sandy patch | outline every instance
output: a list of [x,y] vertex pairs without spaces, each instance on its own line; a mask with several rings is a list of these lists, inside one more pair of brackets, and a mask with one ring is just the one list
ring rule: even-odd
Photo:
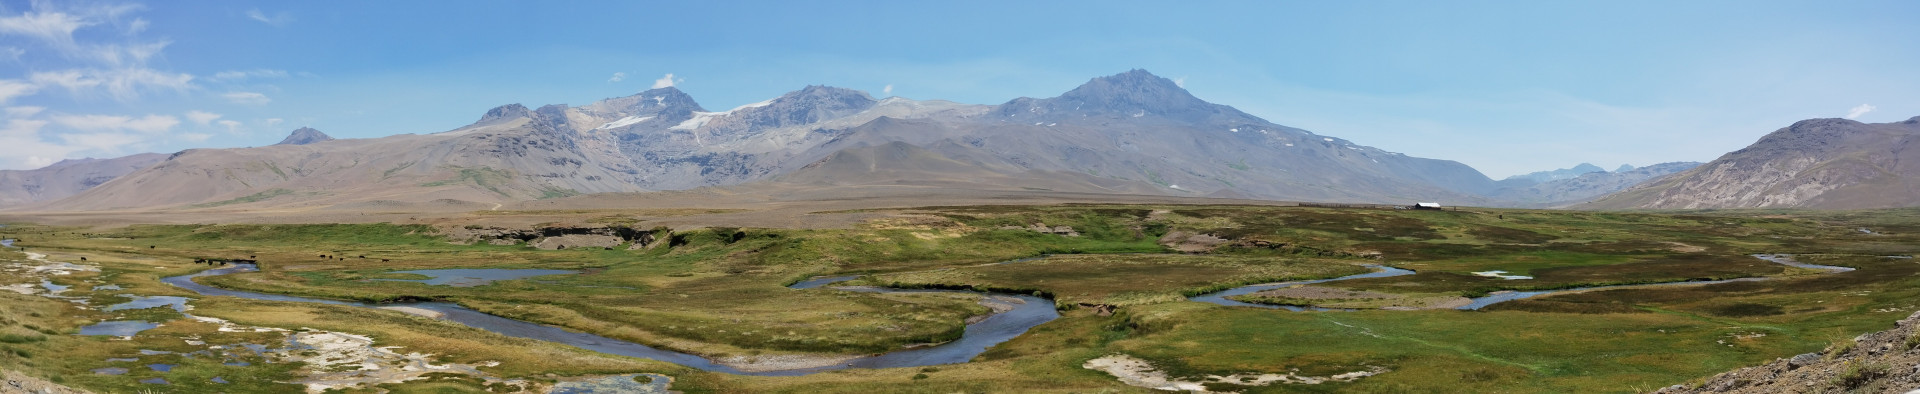
[[747,372],[761,372],[812,368],[839,365],[861,357],[857,355],[811,355],[794,354],[786,355],[735,356],[713,360],[717,363]]
[[383,309],[401,312],[429,318],[436,319],[440,319],[445,317],[445,313],[415,307],[401,306],[384,306],[379,309]]
[[1669,241],[1664,243],[1671,245],[1670,250],[1682,253],[1696,253],[1706,251],[1708,248],[1677,242],[1673,242]]
[[[1403,294],[1353,290],[1316,286],[1295,286],[1263,291],[1241,296],[1248,299],[1269,298],[1323,302],[1306,302],[1318,307],[1339,308],[1397,310],[1450,309],[1468,305],[1473,301],[1465,297],[1453,296],[1410,296]],[[1240,301],[1253,302],[1249,299]]]
[[1160,238],[1157,243],[1179,252],[1188,253],[1196,253],[1209,251],[1221,245],[1228,243],[1226,239],[1207,234],[1200,234],[1184,231],[1172,231]]
[[1171,378],[1146,361],[1125,354],[1116,354],[1090,360],[1083,364],[1083,368],[1106,372],[1126,384],[1137,387],[1169,391],[1188,391],[1198,393],[1212,393],[1203,385],[1207,383],[1228,383],[1245,386],[1264,386],[1274,384],[1318,384],[1332,381],[1347,382],[1385,372],[1384,368],[1375,367],[1369,370],[1344,373],[1324,377],[1300,376],[1293,373],[1281,374],[1257,374],[1209,375],[1198,381]]

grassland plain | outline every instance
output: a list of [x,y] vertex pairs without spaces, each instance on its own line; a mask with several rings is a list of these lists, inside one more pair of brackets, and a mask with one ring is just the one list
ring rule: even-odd
[[[1257,391],[1445,392],[1472,390],[1539,392],[1647,390],[1822,347],[1833,341],[1881,328],[1920,299],[1920,264],[1886,255],[1912,255],[1920,242],[1920,209],[1829,213],[1774,211],[1656,213],[1507,210],[1422,211],[1245,206],[1070,205],[933,207],[880,211],[881,218],[843,229],[710,228],[677,232],[666,247],[631,250],[538,250],[516,245],[455,245],[425,225],[184,225],[89,229],[12,224],[0,234],[56,259],[86,257],[102,266],[102,279],[143,295],[187,295],[156,280],[193,271],[198,258],[254,258],[263,262],[264,272],[205,278],[203,283],[236,289],[366,301],[448,300],[491,313],[711,356],[869,353],[954,337],[967,317],[985,312],[967,296],[882,294],[786,289],[783,285],[817,275],[864,275],[868,284],[1010,290],[1048,295],[1066,310],[1060,318],[990,350],[972,363],[924,368],[840,371],[797,377],[748,377],[697,372],[658,363],[597,356],[549,344],[458,333],[459,327],[391,312],[217,298],[197,299],[195,313],[265,326],[360,330],[386,343],[432,350],[454,360],[503,362],[489,370],[507,376],[581,375],[644,371],[674,374],[676,390],[807,392],[900,391],[1134,391],[1103,373],[1079,367],[1089,359],[1119,352],[1141,358],[1179,378],[1257,372],[1320,376],[1378,367],[1389,372],[1345,383],[1214,388]],[[1596,291],[1508,302],[1477,312],[1445,310],[1295,313],[1188,302],[1180,295],[1256,282],[1363,272],[1362,263],[1419,270],[1415,275],[1326,283],[1333,288],[1394,294],[1468,296],[1500,291],[1768,276],[1765,281]],[[60,341],[99,341],[64,334],[103,315],[42,299],[13,326],[0,334],[44,336],[44,340],[0,344],[32,353]],[[451,268],[576,268],[586,273],[515,280],[468,288],[385,281],[395,270]],[[89,370],[111,356],[68,357],[28,364],[16,354],[0,363],[52,377]],[[1795,253],[1807,262],[1860,268],[1848,273],[1820,274],[1752,259],[1750,253]],[[1174,254],[1160,240],[1175,231],[1218,236],[1223,242],[1199,254]],[[90,377],[67,383],[109,391],[136,386],[123,377]],[[451,377],[396,389],[474,386]],[[1075,308],[1080,303],[1118,305],[1110,317]],[[1072,227],[1077,237],[1029,231],[1035,225]],[[1471,274],[1498,269],[1535,279],[1505,280]],[[288,381],[291,371],[261,374],[263,381]],[[992,263],[1050,254],[1054,257],[996,265]]]

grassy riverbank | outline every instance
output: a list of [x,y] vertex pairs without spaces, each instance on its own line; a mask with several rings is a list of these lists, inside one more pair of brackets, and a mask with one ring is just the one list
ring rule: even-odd
[[[967,294],[876,294],[785,288],[786,283],[818,275],[865,275],[856,284],[988,289],[1043,294],[1064,305],[1118,305],[1111,317],[1078,308],[984,354],[973,363],[927,368],[840,371],[799,377],[746,377],[703,373],[668,364],[600,355],[546,343],[513,339],[398,312],[214,297],[194,300],[192,313],[257,326],[351,332],[457,364],[499,362],[481,370],[500,377],[548,380],[570,376],[652,371],[676,376],[675,389],[693,392],[1050,391],[1139,391],[1081,363],[1115,353],[1139,357],[1175,377],[1286,372],[1315,377],[1376,368],[1389,371],[1347,383],[1237,387],[1251,391],[1425,392],[1430,391],[1617,392],[1653,388],[1814,349],[1883,326],[1913,310],[1920,293],[1920,263],[1877,256],[1913,254],[1920,248],[1920,210],[1831,213],[1771,212],[1608,213],[1518,210],[1421,211],[1233,206],[1062,205],[922,208],[861,213],[877,218],[840,229],[699,228],[676,231],[669,245],[646,248],[539,250],[520,245],[454,244],[440,235],[444,227],[393,224],[245,225],[176,225],[91,229],[11,224],[0,234],[56,261],[85,261],[101,270],[52,278],[94,306],[122,302],[129,295],[193,295],[157,280],[206,268],[193,259],[258,259],[264,272],[205,278],[202,283],[243,290],[366,301],[445,300],[500,315],[716,357],[867,354],[956,337],[967,318],[987,311]],[[0,293],[0,366],[64,378],[68,384],[105,391],[206,389],[185,383],[163,388],[136,383],[146,377],[254,379],[216,390],[272,392],[297,379],[291,366],[267,363],[244,368],[181,358],[176,373],[134,370],[126,375],[95,375],[91,369],[138,364],[106,361],[142,349],[158,350],[188,340],[242,342],[248,338],[157,310],[102,312],[36,296]],[[1447,310],[1308,313],[1225,307],[1185,301],[1184,294],[1254,283],[1366,273],[1365,263],[1417,270],[1415,275],[1324,283],[1327,291],[1376,296],[1352,305],[1392,304],[1387,296],[1436,299],[1500,291],[1768,276],[1764,281],[1592,291],[1497,304],[1480,313]],[[440,268],[539,268],[583,271],[465,288],[387,281],[393,271]],[[103,318],[167,320],[164,326],[123,341],[68,335]],[[1760,261],[1750,253],[1796,253],[1805,262],[1860,268],[1853,272],[1827,274]],[[474,388],[481,384],[451,378],[420,385]],[[1534,279],[1508,280],[1472,274],[1493,269]],[[1073,228],[1074,236],[1033,231],[1036,225]],[[25,255],[7,250],[0,257],[19,262]],[[124,290],[92,290],[108,283]]]

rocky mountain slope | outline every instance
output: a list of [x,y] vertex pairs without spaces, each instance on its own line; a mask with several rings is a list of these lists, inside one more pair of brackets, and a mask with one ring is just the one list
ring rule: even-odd
[[1920,206],[1920,116],[1902,122],[1871,124],[1843,119],[1807,119],[1766,135],[1749,147],[1730,153],[1699,167],[1575,207],[1579,208],[1610,209],[1788,208],[1855,209]]
[[74,195],[129,173],[148,167],[165,159],[168,155],[156,153],[145,153],[110,159],[75,159],[65,160],[43,168],[31,170],[0,170],[0,208],[20,206],[26,204],[57,199]]
[[1524,186],[1504,187],[1487,195],[1495,199],[1530,207],[1552,207],[1579,203],[1620,191],[1645,182],[1696,167],[1702,164],[1698,162],[1671,162],[1636,168],[1624,165],[1620,171],[1586,172],[1572,178],[1560,179]]
[[318,130],[307,127],[303,127],[293,131],[285,138],[274,145],[304,145],[333,140],[334,138]]
[[1714,376],[1696,384],[1671,386],[1656,392],[1667,394],[1692,393],[1899,393],[1920,390],[1920,329],[1920,312],[1895,323],[1895,328],[1879,332],[1864,334],[1844,344],[1831,347],[1820,352],[1803,354],[1787,359],[1779,359],[1764,365],[1739,369]]
[[347,203],[452,200],[495,203],[591,193],[672,190],[766,182],[818,187],[929,182],[1007,189],[1389,203],[1424,201],[1486,205],[1498,203],[1481,195],[1497,188],[1493,180],[1458,162],[1411,157],[1280,125],[1195,97],[1168,79],[1138,70],[1097,78],[1056,98],[1019,98],[997,106],[890,98],[877,100],[860,91],[814,85],[768,100],[717,112],[706,109],[686,94],[670,86],[580,106],[550,105],[532,109],[514,103],[489,110],[474,124],[448,132],[356,140],[330,140],[315,129],[296,131],[285,144],[255,148],[189,150],[80,195],[33,208],[47,210],[326,206]]

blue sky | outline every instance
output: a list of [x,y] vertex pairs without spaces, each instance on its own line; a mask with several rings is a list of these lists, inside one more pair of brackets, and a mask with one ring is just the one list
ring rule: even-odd
[[0,169],[35,168],[60,159],[272,144],[296,127],[311,126],[343,139],[444,131],[472,122],[490,107],[508,103],[578,105],[646,90],[670,73],[675,84],[711,110],[755,102],[815,83],[912,98],[995,104],[1020,96],[1052,97],[1094,77],[1140,68],[1178,80],[1195,95],[1287,125],[1411,155],[1462,161],[1496,178],[1588,162],[1608,167],[1684,160],[1707,161],[1800,119],[1850,116],[1865,122],[1894,122],[1920,114],[1920,2],[1613,1],[1595,2],[1224,2],[494,2],[271,2],[215,1],[116,2],[0,0],[0,158]]

